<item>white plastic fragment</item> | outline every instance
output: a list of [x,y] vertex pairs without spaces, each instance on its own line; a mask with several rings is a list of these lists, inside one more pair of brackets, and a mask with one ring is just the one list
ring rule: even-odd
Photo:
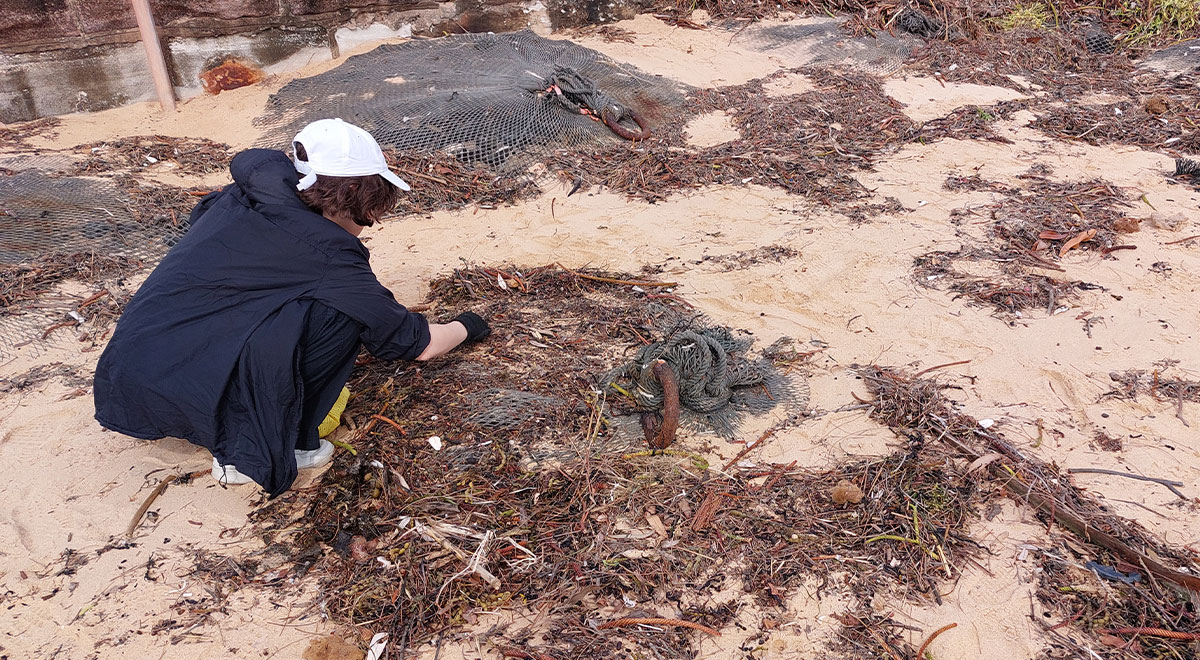
[[158,162],[158,158],[157,160],[154,156],[146,155],[145,157],[147,161],[151,164],[154,164]]
[[385,467],[383,463],[377,460],[372,460],[370,464],[372,467],[379,468],[381,469]]
[[508,286],[502,275],[497,274],[497,283],[499,287],[503,290],[507,290]]
[[443,443],[442,439],[438,436],[432,436],[428,438],[428,442],[435,451],[439,451],[443,448]]
[[978,422],[981,427],[985,429],[989,428],[995,424],[994,420],[990,419],[983,419]]
[[381,660],[386,650],[388,637],[388,633],[378,633],[371,638],[368,651],[364,660]]

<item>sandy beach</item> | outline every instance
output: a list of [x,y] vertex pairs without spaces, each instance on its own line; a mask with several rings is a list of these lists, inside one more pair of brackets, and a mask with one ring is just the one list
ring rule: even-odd
[[[1061,468],[1100,468],[1183,481],[1183,501],[1158,484],[1098,474],[1073,475],[1076,484],[1171,547],[1200,554],[1200,516],[1196,515],[1200,405],[1186,400],[1112,398],[1113,373],[1159,369],[1179,379],[1200,379],[1199,245],[1181,239],[1200,233],[1200,190],[1171,180],[1175,159],[1166,150],[1060,140],[1036,128],[1037,109],[1017,111],[990,126],[998,140],[947,139],[907,144],[853,174],[875,203],[894,198],[899,204],[860,223],[835,207],[755,182],[678,192],[652,205],[595,185],[567,197],[569,185],[547,177],[538,196],[506,206],[442,211],[390,221],[363,233],[378,277],[406,305],[424,301],[430,280],[467,263],[565,266],[635,273],[648,266],[711,320],[752,333],[758,347],[786,336],[818,352],[808,362],[809,407],[829,411],[869,395],[851,365],[886,364],[915,371],[955,362],[937,371],[967,415],[992,421],[1022,451]],[[267,566],[232,595],[192,575],[196,562],[264,547],[248,518],[266,499],[251,488],[222,488],[207,476],[167,488],[130,540],[124,533],[140,503],[166,474],[205,469],[210,454],[181,440],[145,442],[103,430],[94,420],[90,381],[103,341],[27,345],[0,361],[0,377],[12,379],[45,365],[63,365],[67,375],[0,393],[0,651],[1,658],[359,658],[374,630],[329,619],[317,580]],[[989,210],[1010,196],[992,189],[946,187],[950,177],[974,177],[1015,190],[1027,189],[1033,166],[1051,183],[1109,182],[1128,202],[1121,213],[1140,222],[1140,231],[1119,236],[1133,250],[1066,252],[1054,276],[1096,285],[1047,309],[1000,314],[914,275],[914,258],[985,243]],[[956,623],[929,647],[936,660],[1041,658],[1053,639],[1037,591],[1040,569],[1030,550],[1069,533],[1039,521],[1032,508],[1001,499],[969,529],[983,557],[933,599],[909,601],[879,597],[872,607],[911,627],[904,634],[915,647],[942,625]],[[207,138],[242,150],[260,137],[251,121],[285,82],[334,68],[344,57],[240,89],[189,100],[168,118],[153,103],[63,117],[61,127],[31,145],[54,150],[133,134]],[[643,15],[616,25],[632,34],[632,43],[561,34],[612,58],[702,89],[736,85],[804,65]],[[700,638],[698,658],[824,657],[849,594],[814,584],[790,594],[784,607],[768,608],[747,599],[719,638]],[[895,451],[902,440],[861,409],[818,416],[777,434],[749,457],[759,463],[823,468]],[[883,90],[918,125],[963,108],[1038,98],[1046,90],[949,82],[906,68],[884,79]],[[537,613],[517,607],[479,613],[474,623],[409,651],[421,658],[500,658],[476,633],[502,623],[511,637],[520,629],[546,630]],[[689,148],[704,149],[739,138],[737,124],[721,112],[696,118],[685,128]],[[718,464],[738,454],[742,444],[689,439],[687,447]],[[174,185],[219,186],[228,175],[184,176],[150,167],[146,175]],[[770,82],[772,97],[804,93],[813,82],[794,72]],[[752,438],[776,419],[750,419],[742,433]],[[985,277],[999,266],[978,260],[960,266]],[[1116,451],[1097,446],[1098,435],[1119,439]],[[737,261],[775,247],[777,256]],[[295,489],[311,488],[317,476],[305,475]]]

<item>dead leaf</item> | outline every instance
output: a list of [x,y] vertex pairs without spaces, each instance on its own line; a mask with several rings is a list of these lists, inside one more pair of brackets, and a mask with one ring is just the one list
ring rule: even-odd
[[834,502],[840,505],[848,503],[858,504],[862,501],[864,494],[858,486],[847,480],[843,479],[836,484],[831,492],[831,496]]
[[664,523],[658,515],[653,514],[649,514],[645,516],[646,521],[658,536],[665,540],[669,538],[669,534]]
[[1127,642],[1121,638],[1108,634],[1100,634],[1098,637],[1099,641],[1111,647],[1121,648],[1126,646]]
[[1084,242],[1092,239],[1097,235],[1097,231],[1094,227],[1083,231],[1078,234],[1073,238],[1066,242],[1060,250],[1059,258],[1062,258],[1069,251]]
[[982,456],[971,463],[967,470],[968,474],[972,473],[1003,457],[1002,454],[993,452]]
[[1045,240],[1061,240],[1067,238],[1069,235],[1052,230],[1045,230],[1039,233],[1038,238]]

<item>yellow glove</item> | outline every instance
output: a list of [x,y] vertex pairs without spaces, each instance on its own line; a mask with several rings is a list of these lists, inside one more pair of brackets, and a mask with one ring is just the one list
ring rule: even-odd
[[340,424],[340,418],[346,407],[350,394],[348,388],[343,387],[337,399],[323,421],[320,424],[318,428],[318,434],[320,438],[324,438],[332,433]]

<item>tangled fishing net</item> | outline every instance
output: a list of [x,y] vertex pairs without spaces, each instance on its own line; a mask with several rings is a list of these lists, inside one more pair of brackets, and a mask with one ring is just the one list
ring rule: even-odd
[[[157,197],[161,191],[147,191],[134,185],[123,188],[111,181],[96,178],[55,176],[35,169],[0,177],[0,355],[32,342],[56,339],[60,329],[70,327],[95,332],[119,314],[115,282],[157,261],[185,232],[186,213],[167,213]],[[82,294],[59,289],[66,279],[94,283]],[[92,298],[98,291],[105,291],[103,299]]]
[[652,373],[651,366],[658,360],[664,360],[676,377],[679,401],[685,419],[693,429],[710,431],[728,439],[735,436],[738,423],[744,414],[768,412],[783,402],[789,413],[802,408],[808,401],[802,384],[796,384],[777,371],[768,359],[752,358],[747,354],[753,342],[747,337],[736,337],[728,328],[708,326],[697,319],[667,333],[663,339],[643,346],[632,361],[603,375],[601,381],[604,386],[616,385],[629,393],[638,407],[644,410],[655,411],[664,409],[664,387]]
[[378,47],[320,75],[293,81],[272,96],[257,123],[266,129],[260,145],[277,148],[288,143],[304,125],[319,118],[340,117],[369,131],[385,147],[404,153],[450,156],[468,165],[497,169],[522,168],[538,150],[584,147],[647,136],[653,122],[671,108],[682,107],[687,89],[682,85],[613,61],[595,51],[564,40],[545,39],[527,31],[505,34],[464,34]]

